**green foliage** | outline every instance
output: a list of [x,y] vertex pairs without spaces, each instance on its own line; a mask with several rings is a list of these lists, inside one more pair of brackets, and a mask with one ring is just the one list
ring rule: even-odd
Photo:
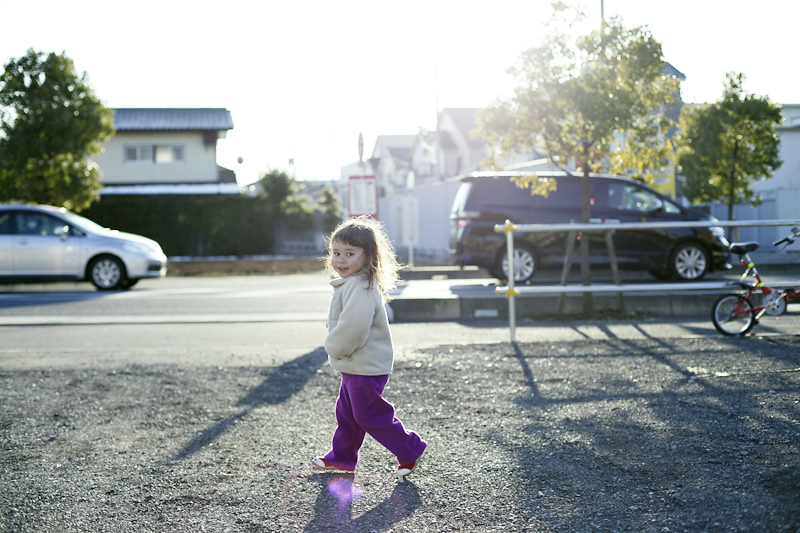
[[282,172],[271,172],[262,178],[263,191],[256,197],[233,195],[195,196],[164,195],[160,196],[104,196],[82,214],[97,223],[111,228],[147,236],[157,241],[168,256],[237,256],[271,254],[276,252],[279,244],[289,230],[301,233],[314,227],[315,222],[308,198],[297,195],[294,180]]
[[85,75],[77,75],[71,58],[53,53],[46,56],[31,49],[23,57],[9,61],[0,77],[0,201],[24,201],[61,206],[78,211],[88,206],[96,197],[99,187],[99,170],[87,157],[102,150],[101,143],[113,135],[113,113],[102,104],[88,84]]
[[104,226],[149,237],[157,241],[168,256],[260,255],[274,252],[273,230],[279,218],[262,199],[236,195],[199,196],[195,197],[166,195],[162,196],[106,196],[81,214]]
[[[607,169],[617,174],[631,168],[645,175],[648,170],[663,167],[671,149],[665,139],[672,122],[667,111],[677,100],[678,80],[663,74],[664,67],[661,46],[644,27],[625,29],[616,18],[599,30],[582,37],[572,38],[570,28],[582,16],[561,4],[557,4],[550,32],[541,44],[523,52],[516,67],[509,70],[517,82],[513,97],[499,100],[479,116],[479,128],[484,137],[497,151],[489,160],[490,166],[498,167],[499,160],[513,153],[547,157],[568,173],[574,161],[584,174]],[[588,198],[584,198],[584,221],[588,221]]]
[[295,183],[293,178],[286,173],[281,171],[274,170],[262,175],[259,180],[260,188],[259,196],[266,200],[267,205],[274,211],[279,212],[285,211],[291,202],[291,199],[296,193]]
[[282,213],[289,222],[289,227],[294,230],[307,229],[313,222],[311,203],[310,198],[298,194],[296,183],[293,177],[282,171],[274,170],[261,176],[259,182],[261,189],[259,196],[264,200],[270,211],[274,213]]
[[323,228],[326,233],[332,233],[338,224],[342,219],[342,213],[339,198],[335,191],[331,188],[326,186],[322,189],[320,198],[318,202],[318,208],[323,216]]
[[[617,173],[630,168],[642,172],[663,167],[671,148],[665,139],[672,122],[668,111],[678,100],[678,80],[665,75],[661,46],[644,27],[626,29],[616,17],[600,29],[585,36],[574,36],[573,25],[584,17],[580,12],[560,2],[553,4],[554,12],[549,28],[540,45],[530,48],[521,55],[517,65],[509,71],[517,81],[513,96],[499,100],[478,116],[479,130],[493,150],[488,161],[489,167],[498,168],[501,160],[510,160],[513,154],[547,158],[571,176],[573,162],[582,176],[582,222],[588,223],[590,219],[589,174],[607,168]],[[582,283],[590,284],[588,238],[580,242]],[[551,186],[533,176],[528,180],[533,193],[546,194]],[[584,312],[591,313],[591,293],[584,293]]]
[[687,178],[681,192],[692,202],[722,200],[729,206],[729,220],[733,215],[733,205],[749,201],[754,207],[760,203],[760,198],[754,196],[752,185],[756,180],[772,178],[773,172],[783,164],[778,158],[780,142],[775,130],[782,120],[780,107],[771,103],[768,98],[745,93],[743,87],[744,78],[742,74],[728,73],[726,87],[720,100],[713,104],[686,106],[681,113],[678,141],[678,154],[679,172]]

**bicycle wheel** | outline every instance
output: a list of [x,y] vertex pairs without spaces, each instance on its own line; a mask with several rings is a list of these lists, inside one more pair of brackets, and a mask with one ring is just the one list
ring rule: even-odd
[[716,329],[721,333],[725,335],[742,335],[750,331],[756,323],[753,314],[751,304],[740,295],[730,294],[732,295],[724,295],[717,299],[712,309],[711,318]]

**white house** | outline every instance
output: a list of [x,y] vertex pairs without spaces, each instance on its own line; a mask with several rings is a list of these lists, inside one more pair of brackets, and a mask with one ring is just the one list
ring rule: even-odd
[[438,124],[440,164],[442,176],[455,176],[482,169],[486,154],[485,145],[482,138],[476,132],[477,124],[476,119],[479,108],[445,108],[439,113]]
[[[355,163],[342,168],[342,178],[346,180],[355,175],[361,175],[364,169],[376,177],[378,216],[400,254],[411,260],[413,255],[422,260],[445,264],[449,258],[449,213],[459,182],[454,176],[482,169],[485,152],[484,143],[473,134],[477,109],[444,108],[439,114],[437,131],[420,130],[416,135],[384,135],[377,138],[371,157],[361,165]],[[343,195],[343,206],[347,212],[348,198]]]
[[102,171],[102,195],[124,194],[240,194],[234,171],[217,166],[216,149],[218,139],[225,138],[227,131],[233,128],[232,116],[226,108],[124,108],[114,110],[114,127],[117,133],[104,144],[104,151],[93,158]]

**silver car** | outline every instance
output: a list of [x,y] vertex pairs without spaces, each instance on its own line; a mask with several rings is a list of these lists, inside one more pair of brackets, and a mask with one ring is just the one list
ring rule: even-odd
[[137,235],[108,229],[63,208],[38,205],[0,205],[0,282],[81,281],[91,281],[99,290],[115,290],[128,289],[141,279],[164,277],[167,270],[167,259],[158,243],[148,238]]

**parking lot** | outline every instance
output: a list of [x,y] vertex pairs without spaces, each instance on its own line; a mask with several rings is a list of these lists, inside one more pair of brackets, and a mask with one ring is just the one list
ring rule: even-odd
[[704,316],[575,321],[521,320],[517,344],[509,344],[507,321],[493,318],[392,324],[398,360],[386,394],[405,423],[429,441],[430,449],[417,475],[400,485],[393,478],[393,458],[368,438],[355,475],[319,474],[308,468],[308,459],[329,446],[338,381],[321,350],[328,290],[322,273],[293,276],[181,278],[144,282],[128,293],[102,293],[79,289],[8,291],[0,294],[0,375],[5,383],[0,401],[0,531],[575,531],[796,530],[800,525],[799,432],[800,370],[796,314],[763,322],[746,338],[720,337]]

